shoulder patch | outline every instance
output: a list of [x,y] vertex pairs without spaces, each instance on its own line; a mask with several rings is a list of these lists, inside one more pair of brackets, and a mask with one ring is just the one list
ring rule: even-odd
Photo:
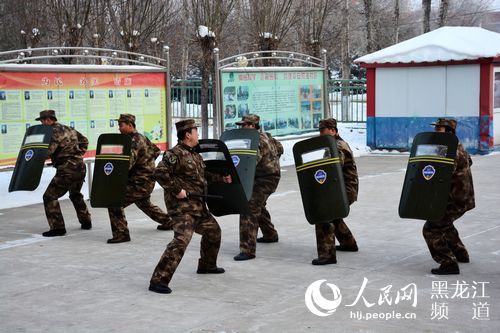
[[173,154],[171,154],[168,159],[168,162],[173,165],[174,164],[177,162],[177,156]]

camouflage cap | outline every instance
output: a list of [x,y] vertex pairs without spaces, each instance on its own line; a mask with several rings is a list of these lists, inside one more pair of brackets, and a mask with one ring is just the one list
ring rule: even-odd
[[115,119],[119,122],[123,122],[131,124],[135,124],[136,117],[135,116],[131,114],[126,113],[124,114],[120,114],[120,117],[117,119]]
[[186,119],[175,123],[176,128],[177,132],[181,132],[179,131],[200,127],[194,119]]
[[53,118],[56,122],[57,120],[54,110],[44,110],[39,113],[39,117],[34,120],[39,121],[42,119]]
[[260,117],[258,115],[252,114],[248,114],[244,116],[243,116],[241,121],[235,123],[235,124],[240,126],[246,124],[251,124],[258,125],[260,121]]
[[319,125],[319,130],[321,130],[327,128],[333,129],[337,129],[337,123],[336,119],[332,118],[330,118],[326,119],[320,120]]
[[430,124],[432,125],[435,126],[440,126],[447,127],[451,129],[455,130],[457,125],[457,121],[455,119],[449,118],[437,118],[439,119],[435,122]]

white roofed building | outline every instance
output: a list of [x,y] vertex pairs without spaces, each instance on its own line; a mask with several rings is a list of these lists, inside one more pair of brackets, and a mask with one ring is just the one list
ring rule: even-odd
[[468,150],[474,152],[487,153],[500,143],[500,34],[476,27],[443,27],[430,32],[361,57],[354,61],[367,69],[367,144],[373,148],[410,148],[414,137],[418,132],[433,131],[429,124],[439,117],[452,117],[458,119],[457,135]]

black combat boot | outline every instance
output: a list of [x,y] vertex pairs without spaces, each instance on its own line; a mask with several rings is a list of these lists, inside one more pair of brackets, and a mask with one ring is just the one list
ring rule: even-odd
[[353,252],[357,252],[358,250],[358,248],[356,244],[353,246],[337,245],[336,248],[337,251]]
[[88,222],[81,223],[81,229],[88,230],[90,230],[92,228],[92,224],[90,221]]
[[147,288],[151,291],[158,293],[166,294],[170,294],[172,291],[168,286],[164,286],[150,282],[149,288]]
[[457,263],[452,263],[450,264],[442,264],[437,268],[431,269],[431,273],[437,275],[447,275],[460,274],[460,272],[459,267]]
[[260,237],[256,239],[257,243],[274,243],[279,241],[278,237],[270,239],[264,237]]
[[42,236],[47,237],[62,236],[66,234],[66,229],[64,228],[60,229],[53,229],[42,233]]
[[129,242],[131,240],[129,235],[119,235],[121,236],[114,237],[110,239],[107,240],[107,243],[110,244],[120,243],[125,242]]
[[337,262],[336,258],[317,258],[312,260],[312,265],[321,265],[336,264]]
[[240,253],[233,258],[236,261],[241,261],[253,259],[255,258],[255,255],[244,253]]

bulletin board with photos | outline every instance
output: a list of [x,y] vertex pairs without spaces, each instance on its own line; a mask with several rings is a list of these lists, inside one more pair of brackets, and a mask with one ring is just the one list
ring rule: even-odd
[[30,126],[40,124],[36,119],[41,111],[47,109],[55,109],[58,122],[76,129],[89,139],[89,150],[85,157],[94,157],[98,136],[104,133],[119,133],[117,120],[121,113],[135,114],[137,130],[146,136],[162,150],[166,149],[168,140],[167,129],[167,109],[166,92],[167,86],[165,72],[83,72],[0,72],[0,166],[7,166],[15,163],[26,129]]
[[223,68],[220,73],[223,126],[223,130],[236,128],[235,123],[248,113],[260,115],[262,129],[274,135],[299,134],[305,132],[313,131],[319,127],[319,121],[325,117],[325,103],[324,70],[320,68],[298,67],[289,68],[265,67],[257,67],[253,68]]

